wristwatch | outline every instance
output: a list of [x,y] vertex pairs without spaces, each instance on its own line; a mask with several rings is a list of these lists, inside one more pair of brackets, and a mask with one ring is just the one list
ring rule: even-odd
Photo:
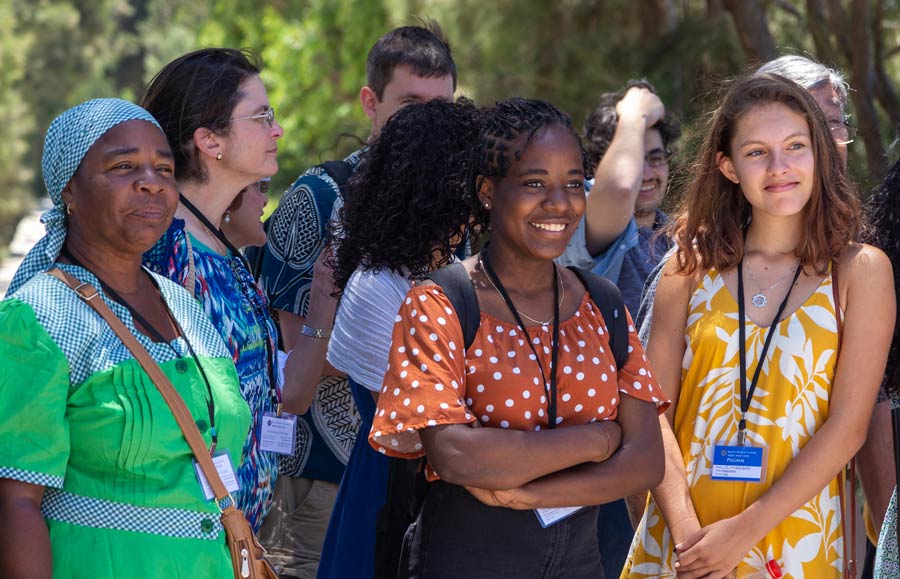
[[330,329],[316,328],[305,324],[304,323],[301,329],[301,334],[305,336],[321,339],[326,339],[330,338],[332,330]]

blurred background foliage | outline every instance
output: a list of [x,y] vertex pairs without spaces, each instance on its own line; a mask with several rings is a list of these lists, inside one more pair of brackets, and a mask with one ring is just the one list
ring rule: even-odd
[[273,192],[281,192],[308,166],[343,155],[359,147],[368,134],[368,124],[357,103],[369,47],[386,30],[424,18],[437,19],[450,39],[459,69],[459,92],[485,105],[511,95],[548,99],[570,113],[580,125],[599,93],[619,88],[629,78],[644,77],[651,81],[686,130],[676,158],[683,174],[689,173],[691,155],[704,120],[726,80],[779,54],[806,54],[845,72],[852,89],[852,120],[861,130],[851,149],[853,172],[862,192],[878,181],[894,155],[891,149],[900,117],[900,105],[893,80],[900,71],[900,7],[897,0],[493,0],[224,0],[184,2],[177,0],[0,0],[0,223],[0,246],[6,245],[18,219],[43,192],[40,165],[43,136],[50,121],[65,108],[92,97],[113,95],[137,101],[150,78],[169,60],[189,50],[206,46],[248,47],[259,54],[264,65],[263,78],[286,134],[280,145],[281,170],[274,180]]

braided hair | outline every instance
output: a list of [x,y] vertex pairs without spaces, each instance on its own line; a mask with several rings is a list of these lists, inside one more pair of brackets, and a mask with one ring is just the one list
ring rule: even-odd
[[[542,100],[513,97],[497,103],[485,113],[477,154],[476,173],[481,178],[505,178],[513,160],[519,160],[539,131],[548,127],[558,126],[567,129],[575,139],[582,153],[583,165],[586,177],[590,176],[591,170],[583,149],[579,134],[573,127],[571,117],[550,103]],[[480,205],[475,205],[475,219],[482,222],[488,221],[488,212]]]
[[[871,232],[868,240],[887,254],[893,266],[895,286],[895,293],[900,299],[900,247],[900,158],[891,167],[883,183],[876,188],[871,196],[869,209],[871,222]],[[885,388],[892,397],[900,396],[900,323],[895,328],[885,373]]]

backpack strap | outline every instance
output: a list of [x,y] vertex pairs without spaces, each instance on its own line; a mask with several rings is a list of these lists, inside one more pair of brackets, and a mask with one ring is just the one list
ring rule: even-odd
[[333,160],[331,161],[327,161],[319,165],[329,176],[336,183],[343,194],[346,184],[353,173],[353,166],[342,160]]
[[431,272],[428,277],[437,284],[441,286],[457,314],[464,338],[464,349],[467,350],[473,342],[480,323],[480,311],[474,287],[463,265],[459,261],[442,268]]
[[603,277],[577,267],[569,267],[587,289],[593,302],[597,305],[607,326],[610,347],[616,362],[617,369],[623,368],[628,356],[628,333],[626,311],[621,293],[614,283]]

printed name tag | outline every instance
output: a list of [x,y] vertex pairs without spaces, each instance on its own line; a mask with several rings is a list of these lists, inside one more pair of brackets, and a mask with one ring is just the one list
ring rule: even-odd
[[272,413],[265,413],[263,418],[261,430],[260,447],[261,450],[287,455],[293,455],[295,442],[297,420],[295,416],[288,414],[282,414],[281,418]]
[[714,449],[711,473],[711,479],[723,481],[763,482],[765,470],[765,448],[753,446],[738,446],[716,445]]
[[[212,459],[217,472],[223,483],[227,491],[231,493],[238,491],[240,487],[230,457],[226,451],[222,450],[216,452]],[[194,464],[195,472],[206,499],[210,500],[214,498],[214,494],[199,464],[194,460]]]
[[582,508],[577,506],[575,507],[543,508],[533,509],[542,527],[546,528],[570,516]]

